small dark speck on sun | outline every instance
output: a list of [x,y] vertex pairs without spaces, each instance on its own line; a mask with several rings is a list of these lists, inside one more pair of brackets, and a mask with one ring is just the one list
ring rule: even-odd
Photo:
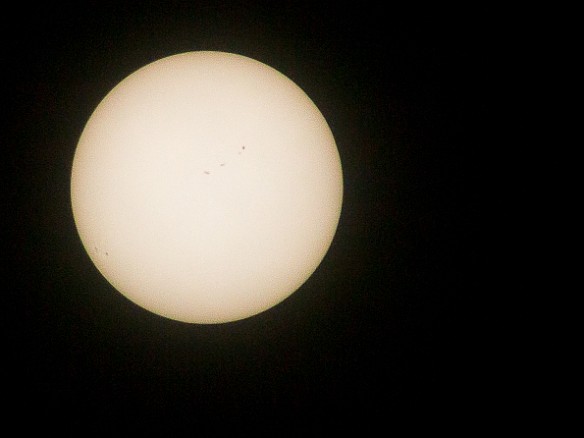
[[211,173],[208,171],[204,171],[205,174],[208,175]]

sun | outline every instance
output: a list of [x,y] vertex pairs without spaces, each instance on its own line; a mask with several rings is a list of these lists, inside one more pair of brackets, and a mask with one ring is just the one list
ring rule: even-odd
[[202,51],[182,53],[158,60],[132,73],[105,96],[89,119],[78,142],[72,166],[71,197],[76,229],[91,260],[109,283],[130,300],[149,311],[168,318],[191,323],[220,323],[243,319],[265,311],[287,298],[313,274],[327,253],[336,232],[343,199],[342,165],[334,137],[322,113],[300,87],[276,70],[254,59],[231,53]]

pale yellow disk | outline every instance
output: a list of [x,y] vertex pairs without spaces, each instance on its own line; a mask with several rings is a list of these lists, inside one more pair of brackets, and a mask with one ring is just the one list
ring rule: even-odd
[[88,121],[77,146],[72,169],[71,192],[75,222],[83,244],[95,266],[116,289],[139,306],[167,318],[194,323],[221,323],[249,317],[275,306],[299,288],[314,272],[330,247],[340,216],[343,192],[341,160],[330,128],[312,100],[292,81],[269,66],[243,56],[220,52],[190,52],[163,58],[136,71],[116,86],[101,102]]

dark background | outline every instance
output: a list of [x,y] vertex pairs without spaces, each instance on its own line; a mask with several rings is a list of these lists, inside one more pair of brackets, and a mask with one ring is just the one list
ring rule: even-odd
[[[493,296],[487,288],[486,165],[492,143],[489,135],[493,39],[497,31],[483,10],[404,10],[379,3],[369,4],[326,2],[78,2],[62,5],[23,3],[2,14],[2,175],[5,288],[4,335],[5,397],[11,407],[3,414],[25,427],[41,426],[76,433],[96,431],[220,431],[232,427],[242,435],[281,435],[296,431],[309,435],[319,429],[326,435],[355,426],[366,436],[378,425],[391,432],[401,425],[479,429],[492,425],[502,416],[495,370],[501,363],[497,351]],[[110,89],[135,70],[162,57],[191,50],[220,50],[248,56],[274,67],[297,83],[315,101],[334,133],[343,163],[345,194],[339,228],[329,253],[313,276],[289,300],[253,318],[221,325],[191,325],[162,318],[137,307],[113,289],[92,265],[76,233],[69,200],[69,177],[76,143],[92,111]]]

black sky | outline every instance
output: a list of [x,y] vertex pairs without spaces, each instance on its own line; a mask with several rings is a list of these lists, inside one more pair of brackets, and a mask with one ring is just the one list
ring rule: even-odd
[[[208,430],[241,427],[252,435],[326,432],[322,437],[355,425],[367,436],[376,425],[390,431],[405,423],[412,427],[437,424],[476,427],[497,416],[493,371],[497,364],[493,332],[497,329],[485,276],[484,197],[488,132],[490,32],[482,11],[405,11],[393,7],[331,2],[247,2],[74,2],[66,5],[22,4],[3,16],[2,109],[3,186],[7,305],[4,313],[7,393],[15,398],[8,417],[24,412],[33,423],[66,431]],[[112,288],[91,263],[76,233],[69,200],[69,176],[76,143],[93,109],[112,87],[138,68],[161,57],[192,50],[220,50],[248,56],[276,68],[302,87],[324,114],[336,138],[344,170],[345,197],[338,231],[329,253],[310,280],[285,302],[253,318],[224,325],[191,325],[165,319],[135,306]]]

